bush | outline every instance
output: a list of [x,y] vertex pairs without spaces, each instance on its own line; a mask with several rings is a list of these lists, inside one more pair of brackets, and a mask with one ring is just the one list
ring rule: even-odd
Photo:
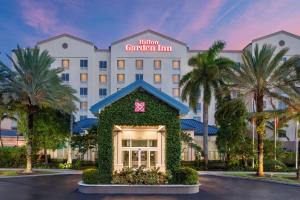
[[155,168],[150,170],[145,170],[145,169],[141,167],[137,169],[129,168],[125,168],[118,172],[114,172],[112,179],[112,183],[115,184],[142,184],[149,185],[164,184],[168,182],[168,175],[163,173],[159,171],[159,168]]
[[100,178],[100,174],[98,170],[96,169],[87,169],[86,171],[85,169],[82,175],[82,179],[84,183],[89,184],[96,184],[101,183]]
[[25,147],[0,147],[0,167],[16,168],[25,166],[26,160],[26,152]]
[[265,160],[264,165],[265,172],[266,171],[288,171],[288,169],[286,165],[282,162],[278,160]]
[[58,166],[59,169],[71,169],[72,168],[72,164],[70,163],[59,163]]
[[199,182],[199,177],[197,171],[194,170],[194,169],[187,167],[181,167],[177,169],[173,172],[172,179],[172,183],[177,184],[191,185],[198,184]]

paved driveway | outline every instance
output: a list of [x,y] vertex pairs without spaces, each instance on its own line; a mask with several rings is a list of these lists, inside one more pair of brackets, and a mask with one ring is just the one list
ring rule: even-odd
[[191,200],[195,199],[200,200],[257,200],[300,200],[300,187],[283,185],[274,183],[268,183],[249,180],[235,179],[225,177],[201,176],[201,181],[202,185],[198,194],[188,195],[83,195],[77,191],[77,183],[80,179],[80,175],[55,175],[57,176],[33,177],[4,179],[0,179],[0,200],[42,200],[46,199],[59,200],[66,200],[70,199],[75,200],[97,200],[115,200],[119,199],[130,200],[148,200],[152,199],[165,200],[181,200],[186,199]]

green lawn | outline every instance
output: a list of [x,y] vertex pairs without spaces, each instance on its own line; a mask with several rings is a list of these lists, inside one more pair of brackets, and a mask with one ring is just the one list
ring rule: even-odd
[[271,180],[278,181],[286,183],[295,183],[300,185],[300,181],[296,179],[296,175],[284,174],[271,174],[273,175],[267,174],[266,173],[264,177],[257,177],[257,176],[253,174],[247,173],[237,172],[239,173],[226,173],[226,175],[231,176],[245,177],[248,178],[256,180]]
[[23,170],[0,170],[0,176],[11,176],[26,175],[30,175],[45,174],[52,174],[57,172],[47,171],[33,171],[33,173],[31,174],[25,174],[24,175]]

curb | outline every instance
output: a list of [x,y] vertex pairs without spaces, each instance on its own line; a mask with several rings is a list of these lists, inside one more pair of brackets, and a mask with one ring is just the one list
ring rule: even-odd
[[246,177],[235,176],[218,174],[206,174],[206,176],[224,177],[226,178],[241,179],[255,181],[265,182],[272,183],[281,184],[285,185],[292,186],[300,187],[300,182],[299,184],[297,183],[289,183],[281,181],[274,180],[262,179],[258,179]]
[[[49,174],[38,174],[26,175],[8,176],[0,176],[0,179],[19,178],[34,177],[50,176],[65,175],[80,175],[83,173],[80,171],[62,170],[58,169],[41,169],[35,168],[32,170],[47,172],[53,172]],[[23,168],[0,168],[0,171],[5,170],[23,170]]]

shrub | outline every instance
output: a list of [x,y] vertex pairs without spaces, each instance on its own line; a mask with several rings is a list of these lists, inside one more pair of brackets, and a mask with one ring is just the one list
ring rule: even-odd
[[25,166],[26,160],[26,152],[25,147],[0,147],[0,167],[16,168]]
[[82,179],[84,183],[89,184],[97,184],[101,182],[100,179],[100,174],[98,170],[96,169],[87,169],[86,171],[85,169],[82,175]]
[[59,163],[58,166],[58,168],[63,169],[71,169],[72,168],[72,164],[70,163]]
[[282,162],[278,160],[265,160],[264,165],[265,172],[266,171],[288,171],[288,169],[286,165]]
[[141,167],[137,169],[129,168],[125,168],[118,172],[114,172],[112,179],[112,183],[115,184],[143,184],[147,185],[164,184],[168,182],[168,175],[163,173],[159,171],[159,168],[155,168],[150,170],[145,170],[145,169]]
[[194,170],[194,169],[187,167],[180,167],[173,172],[172,177],[172,183],[177,184],[191,185],[198,184],[199,182],[199,177],[197,171]]

